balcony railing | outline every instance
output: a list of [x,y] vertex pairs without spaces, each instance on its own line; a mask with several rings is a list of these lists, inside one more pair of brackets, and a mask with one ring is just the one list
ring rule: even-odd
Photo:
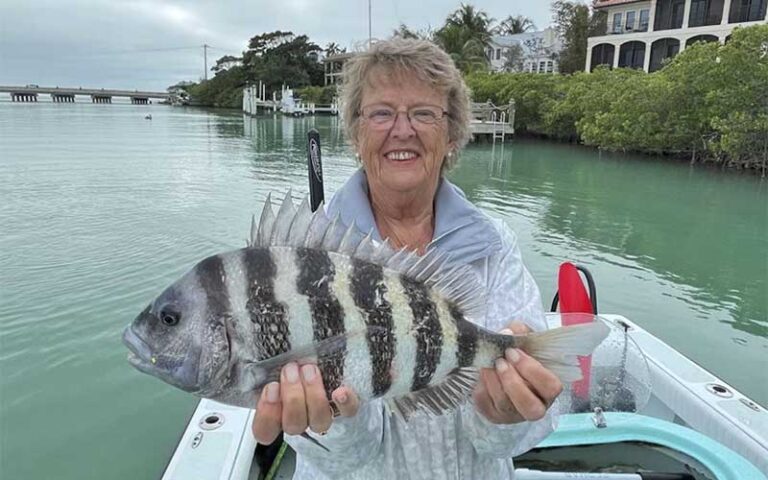
[[648,31],[648,22],[643,23],[626,25],[625,23],[615,23],[611,22],[604,31],[590,32],[590,37],[597,37],[607,35],[615,35],[628,34]]

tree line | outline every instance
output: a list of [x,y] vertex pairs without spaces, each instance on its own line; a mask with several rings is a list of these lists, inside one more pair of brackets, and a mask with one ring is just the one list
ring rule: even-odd
[[601,67],[590,73],[581,71],[571,75],[504,74],[473,73],[466,78],[475,100],[504,104],[514,99],[516,106],[516,129],[520,131],[612,150],[641,152],[689,158],[691,162],[713,162],[724,166],[757,170],[765,176],[768,165],[768,24],[735,29],[727,44],[699,42],[685,49],[655,73],[647,74],[638,70]]
[[[498,22],[472,5],[464,4],[448,15],[440,29],[414,30],[403,24],[392,32],[392,36],[429,39],[445,50],[464,74],[476,102],[493,101],[496,105],[516,101],[516,131],[610,149],[689,157],[692,162],[713,162],[728,166],[758,169],[765,175],[768,158],[768,26],[737,28],[725,46],[718,43],[698,44],[684,50],[659,71],[649,74],[634,70],[600,68],[591,73],[584,73],[588,37],[605,33],[605,15],[578,1],[558,0],[552,3],[552,24],[562,42],[562,50],[551,53],[559,65],[559,75],[519,73],[522,53],[519,48],[508,49],[505,67],[513,73],[491,73],[487,53],[493,35],[509,35],[535,30],[534,22],[525,16],[511,15]],[[319,58],[346,52],[335,43],[320,47],[306,36],[287,31],[275,31],[254,36],[240,57],[228,55],[219,59],[211,70],[216,74],[210,80],[183,87],[199,105],[241,108],[243,87],[258,81],[265,83],[269,97],[287,81],[306,102],[330,103],[336,94],[335,86],[324,87],[324,68]]]
[[[181,88],[188,92],[196,104],[219,107],[239,108],[242,101],[242,89],[246,84],[260,81],[267,85],[267,92],[279,91],[283,83],[290,79],[291,85],[308,101],[328,104],[334,93],[333,88],[324,88],[323,65],[318,59],[347,52],[335,43],[330,43],[323,48],[304,35],[297,35],[289,31],[276,31],[257,35],[249,40],[248,47],[240,56],[226,55],[220,58],[211,69],[215,75],[209,80],[191,84],[184,82],[170,88]],[[493,35],[510,35],[534,30],[536,26],[531,19],[522,15],[510,15],[498,22],[470,4],[463,4],[449,15],[439,29],[415,30],[403,24],[392,32],[392,36],[427,39],[433,41],[449,53],[458,67],[466,74],[489,70],[490,62],[486,53]],[[559,0],[553,3],[554,25],[565,41],[565,48],[558,54],[560,63],[565,65],[564,73],[579,70],[585,61],[587,29],[593,17],[587,6],[577,2]],[[519,63],[519,58],[509,58],[509,66]]]

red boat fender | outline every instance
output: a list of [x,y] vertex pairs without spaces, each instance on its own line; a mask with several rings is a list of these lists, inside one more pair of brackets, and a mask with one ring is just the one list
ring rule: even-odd
[[[572,262],[563,262],[559,268],[558,281],[559,309],[561,313],[585,313],[594,314],[592,302],[586,290],[582,279],[578,270]],[[585,401],[589,401],[589,393],[591,362],[591,356],[579,357],[579,363],[582,373],[582,380],[574,383],[572,387],[575,396]],[[566,316],[563,320],[563,326],[589,322],[590,318],[577,316],[569,318]]]

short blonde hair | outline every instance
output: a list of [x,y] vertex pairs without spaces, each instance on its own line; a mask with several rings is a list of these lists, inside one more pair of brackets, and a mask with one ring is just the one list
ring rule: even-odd
[[457,152],[446,157],[442,168],[448,170],[456,165],[458,158],[457,153],[470,139],[470,100],[468,88],[450,56],[443,50],[431,42],[419,39],[405,39],[396,37],[391,39],[374,43],[369,50],[357,54],[344,64],[340,97],[345,133],[349,141],[356,145],[359,132],[360,111],[364,87],[372,70],[377,67],[383,67],[386,71],[397,74],[402,73],[413,74],[446,94],[448,99],[448,127],[449,139],[455,144]]

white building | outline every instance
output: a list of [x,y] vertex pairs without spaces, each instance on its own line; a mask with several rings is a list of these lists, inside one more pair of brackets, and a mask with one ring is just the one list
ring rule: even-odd
[[663,61],[676,55],[688,46],[698,41],[714,41],[725,42],[735,27],[768,23],[767,0],[595,0],[593,8],[607,13],[607,35],[589,38],[585,70],[590,71],[599,65],[607,65],[614,68],[618,67],[641,68],[649,73],[661,69]]
[[554,29],[548,28],[542,31],[521,33],[516,35],[493,36],[486,54],[490,62],[492,71],[503,71],[545,73],[557,73],[558,69],[557,57],[562,49],[562,43]]
[[324,68],[324,86],[339,84],[340,82],[344,63],[353,57],[355,53],[348,53],[344,53],[336,54],[323,58],[322,61]]

